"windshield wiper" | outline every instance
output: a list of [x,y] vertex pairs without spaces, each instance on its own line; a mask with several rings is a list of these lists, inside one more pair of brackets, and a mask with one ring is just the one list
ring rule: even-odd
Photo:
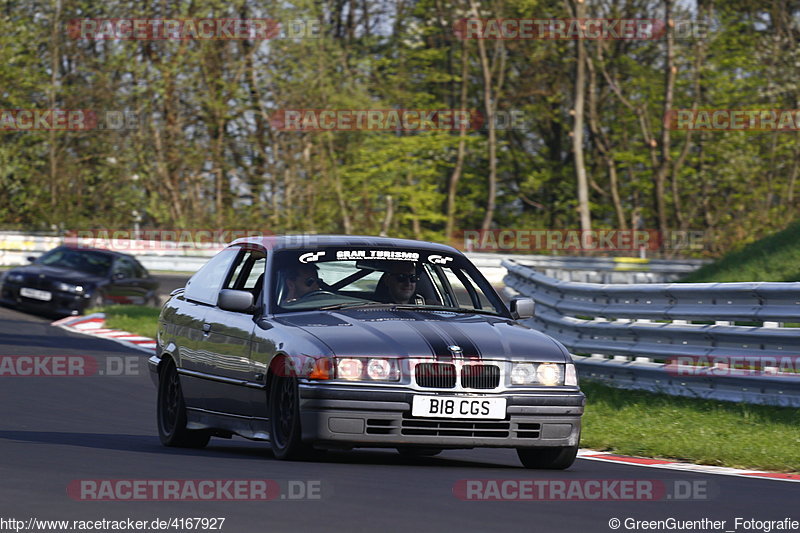
[[398,304],[387,303],[373,302],[360,302],[356,303],[350,302],[352,303],[343,303],[324,306],[317,309],[322,310],[331,310],[346,309],[364,307],[374,307],[397,306]]
[[410,310],[414,310],[441,311],[466,314],[484,314],[494,316],[500,316],[497,312],[480,309],[456,308],[446,306],[438,305],[408,304],[369,302],[362,303],[349,303],[335,304],[319,308],[319,310],[330,310],[351,309],[363,307],[389,307],[393,309]]
[[398,304],[395,306],[400,309],[427,310],[469,314],[486,314],[494,316],[501,316],[496,312],[482,309],[466,308],[456,308],[440,305],[428,305]]

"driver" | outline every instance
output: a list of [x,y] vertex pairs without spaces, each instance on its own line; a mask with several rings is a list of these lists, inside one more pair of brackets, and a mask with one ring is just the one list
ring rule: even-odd
[[292,302],[310,293],[321,290],[320,285],[320,281],[316,265],[306,264],[300,264],[293,267],[290,267],[285,270],[285,285],[286,289],[285,294],[284,303]]

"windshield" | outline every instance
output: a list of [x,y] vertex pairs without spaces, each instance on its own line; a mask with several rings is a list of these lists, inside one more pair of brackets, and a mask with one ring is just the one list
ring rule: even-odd
[[272,292],[277,312],[355,307],[386,306],[409,306],[465,312],[477,312],[506,315],[505,308],[494,291],[471,263],[462,255],[437,253],[428,250],[383,248],[317,248],[279,252],[275,255]]
[[75,250],[67,248],[58,248],[45,254],[35,262],[39,264],[84,272],[96,276],[108,276],[112,261],[112,257],[106,253],[81,250]]

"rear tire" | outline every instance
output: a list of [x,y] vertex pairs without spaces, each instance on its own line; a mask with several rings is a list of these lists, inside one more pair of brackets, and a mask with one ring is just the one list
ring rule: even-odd
[[525,467],[529,469],[563,470],[571,466],[574,462],[576,458],[579,446],[560,447],[524,448],[517,448],[517,453],[520,460]]
[[187,421],[185,404],[178,374],[174,362],[170,359],[165,364],[160,373],[159,380],[157,408],[157,418],[159,437],[163,446],[175,447],[202,448],[206,446],[210,439],[210,435],[207,431],[197,430],[190,430],[186,428]]
[[269,394],[270,428],[270,441],[274,456],[279,460],[296,460],[306,458],[312,455],[313,449],[301,441],[301,423],[299,411],[299,391],[296,378],[273,376],[271,383]]

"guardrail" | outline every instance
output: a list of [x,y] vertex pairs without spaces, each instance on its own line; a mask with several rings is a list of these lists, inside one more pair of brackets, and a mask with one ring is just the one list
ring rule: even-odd
[[[618,257],[614,258],[570,257],[535,255],[512,255],[481,253],[466,253],[470,259],[492,283],[500,284],[507,271],[501,264],[503,260],[517,260],[544,270],[546,274],[554,277],[576,281],[601,281],[607,283],[644,283],[673,280],[701,266],[705,260],[687,260],[673,261]],[[174,243],[163,241],[112,239],[107,247],[135,255],[148,270],[193,272],[200,268],[209,258],[222,248],[224,243],[214,246],[210,243],[203,243],[203,247],[199,248],[191,243]],[[0,232],[0,265],[11,266],[27,264],[27,257],[36,256],[65,242],[65,236],[24,235]],[[98,245],[98,239],[83,240],[73,238],[72,242]]]
[[[743,375],[714,362],[735,360],[762,362],[800,360],[800,328],[786,327],[786,322],[800,322],[800,283],[728,283],[621,285],[574,283],[553,279],[515,261],[503,261],[508,273],[503,282],[515,291],[536,301],[535,317],[525,322],[557,339],[573,353],[589,355],[575,358],[584,375],[625,387],[708,398],[800,406],[800,375],[765,366],[772,375]],[[696,361],[711,363],[707,368],[695,366]]]

